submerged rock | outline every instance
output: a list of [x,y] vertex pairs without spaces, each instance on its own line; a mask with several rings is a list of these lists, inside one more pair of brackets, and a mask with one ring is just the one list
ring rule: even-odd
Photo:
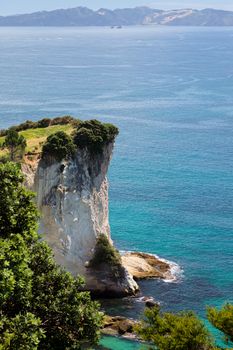
[[145,302],[145,306],[148,308],[155,308],[153,307],[157,306],[159,307],[159,303],[154,301],[155,300],[148,300]]

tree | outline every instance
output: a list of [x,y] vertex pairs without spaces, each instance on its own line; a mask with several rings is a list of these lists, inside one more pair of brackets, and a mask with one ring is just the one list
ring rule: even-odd
[[160,350],[213,350],[214,348],[212,338],[202,322],[197,317],[193,312],[181,312],[177,314],[167,313],[161,313],[159,307],[157,306],[151,309],[147,308],[145,311],[145,318],[136,328],[137,333],[145,340],[151,342]]
[[22,159],[23,156],[27,145],[26,140],[26,139],[15,130],[13,129],[9,129],[6,135],[4,145],[3,143],[3,147],[8,148],[10,153],[10,157],[11,161],[15,161],[18,159]]
[[23,177],[18,166],[12,162],[4,165],[0,163],[0,345],[0,350],[25,350],[79,349],[84,344],[96,343],[99,338],[99,330],[102,323],[102,315],[99,311],[99,304],[92,301],[88,292],[79,292],[80,288],[83,287],[83,280],[79,277],[75,278],[69,273],[65,271],[55,263],[51,250],[46,243],[41,240],[37,233],[37,223],[38,213],[32,201],[33,195],[22,186]]
[[233,305],[231,304],[226,304],[226,305],[221,308],[223,309],[218,310],[215,308],[207,308],[207,315],[210,322],[217,328],[222,332],[225,334],[225,339],[226,343],[233,342]]

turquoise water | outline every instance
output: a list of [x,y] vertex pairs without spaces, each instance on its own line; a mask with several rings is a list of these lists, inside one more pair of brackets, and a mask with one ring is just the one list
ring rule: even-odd
[[[233,302],[233,137],[233,28],[155,28],[136,27],[113,31],[108,28],[24,28],[0,28],[0,123],[2,128],[29,119],[37,119],[41,117],[69,114],[82,118],[97,118],[117,124],[121,132],[116,144],[114,155],[109,173],[110,185],[110,216],[113,239],[120,250],[136,250],[154,253],[178,263],[184,271],[178,283],[166,283],[159,281],[147,281],[141,283],[142,294],[153,297],[160,302],[164,310],[194,309],[204,318],[206,304],[221,306],[225,301]],[[135,318],[144,308],[137,298],[120,301],[109,301],[105,303],[112,314],[122,314]]]
[[124,349],[131,350],[151,350],[151,347],[141,344],[137,342],[118,338],[108,337],[107,336],[102,339],[101,344],[105,349],[124,350]]

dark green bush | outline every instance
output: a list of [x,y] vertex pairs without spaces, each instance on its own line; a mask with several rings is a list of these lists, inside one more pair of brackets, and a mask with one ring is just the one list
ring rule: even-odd
[[47,118],[45,118],[43,119],[38,121],[37,123],[37,127],[40,128],[45,128],[50,126],[51,124],[51,119]]
[[7,132],[7,129],[1,129],[0,132],[0,137],[6,136]]
[[51,125],[64,125],[71,124],[77,121],[78,120],[70,116],[63,116],[61,117],[57,117],[51,120]]
[[88,121],[81,122],[78,126],[74,136],[74,143],[80,148],[87,148],[93,152],[100,152],[104,145],[114,141],[115,137],[117,136],[119,132],[118,128],[111,124],[102,123],[96,120],[92,120]]
[[47,158],[45,157],[51,156],[57,160],[58,161],[60,161],[64,159],[69,159],[73,157],[75,152],[75,146],[73,142],[71,137],[64,132],[60,131],[56,133],[51,135],[47,138],[47,140],[42,149],[42,158]]
[[35,128],[37,127],[37,122],[32,122],[34,121],[27,120],[27,121],[19,125],[14,127],[15,130],[19,132],[20,131],[22,131]]

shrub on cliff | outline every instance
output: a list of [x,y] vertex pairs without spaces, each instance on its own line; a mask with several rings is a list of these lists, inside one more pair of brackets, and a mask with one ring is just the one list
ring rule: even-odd
[[37,127],[40,128],[45,128],[50,126],[51,124],[51,119],[49,118],[45,118],[43,119],[38,121],[37,123]]
[[114,278],[120,278],[122,273],[122,269],[121,258],[119,251],[111,244],[106,236],[107,235],[101,234],[98,238],[96,244],[94,253],[93,257],[90,261],[89,266],[93,268],[97,268],[101,266],[103,264],[109,266],[110,269]]
[[117,136],[119,132],[118,128],[111,124],[102,123],[96,120],[92,120],[88,121],[81,122],[78,126],[74,136],[74,143],[80,148],[87,148],[93,152],[100,152],[104,145],[114,141],[115,137]]
[[64,132],[62,131],[56,132],[58,133],[53,134],[48,137],[46,142],[43,146],[42,151],[42,158],[47,158],[45,157],[50,156],[54,158],[58,161],[60,161],[64,159],[67,159],[72,158],[75,152],[75,146],[73,142],[71,137]]
[[145,319],[135,328],[140,337],[146,341],[152,342],[159,350],[212,350],[216,349],[213,343],[212,338],[202,322],[197,317],[193,312],[181,312],[177,314],[167,313],[161,313],[159,307],[157,306],[151,309],[147,308],[145,311]]
[[38,124],[37,122],[32,122],[34,121],[27,120],[27,121],[14,127],[15,130],[19,132],[20,131],[22,131],[35,128],[39,125]]
[[62,125],[73,124],[77,123],[78,126],[79,120],[74,118],[70,116],[64,116],[62,117],[57,117],[51,120],[51,125]]
[[0,164],[0,350],[27,350],[78,349],[87,344],[97,343],[99,336],[99,331],[102,321],[102,315],[99,311],[99,304],[91,301],[89,293],[77,291],[83,286],[83,280],[79,278],[74,278],[70,273],[66,272],[55,263],[51,250],[46,243],[41,241],[37,233],[37,223],[38,213],[32,201],[33,195],[22,186],[23,178],[18,166],[12,163]]

